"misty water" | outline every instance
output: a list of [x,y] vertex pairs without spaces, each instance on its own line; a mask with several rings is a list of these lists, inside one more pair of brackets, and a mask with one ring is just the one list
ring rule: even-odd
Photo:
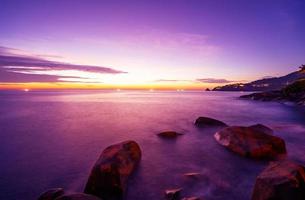
[[[112,144],[126,140],[134,140],[139,143],[142,150],[142,159],[136,171],[130,178],[126,200],[155,200],[164,199],[164,189],[182,187],[182,197],[197,196],[208,200],[221,199],[231,200],[236,199],[246,200],[250,198],[255,178],[268,163],[267,161],[257,161],[241,157],[227,150],[216,143],[212,135],[219,129],[199,129],[194,126],[194,122],[198,116],[212,117],[223,121],[231,125],[249,125],[261,123],[271,127],[277,135],[285,139],[288,152],[288,158],[305,164],[305,111],[296,106],[277,103],[242,100],[238,99],[241,93],[235,92],[159,92],[129,91],[114,92],[108,91],[23,92],[19,91],[11,92],[1,91],[0,99],[0,199],[11,200],[27,200],[36,199],[42,191],[55,187],[62,187],[68,190],[82,192],[91,168],[104,148]],[[185,134],[173,140],[159,138],[156,134],[165,130],[174,130]],[[197,172],[202,174],[198,179],[182,176],[187,172]]]

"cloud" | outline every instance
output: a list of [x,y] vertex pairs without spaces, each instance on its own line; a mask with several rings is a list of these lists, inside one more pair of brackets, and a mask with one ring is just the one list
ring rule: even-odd
[[101,82],[100,79],[102,74],[115,74],[128,73],[126,72],[107,67],[99,66],[85,65],[73,64],[46,59],[46,56],[43,57],[38,55],[27,55],[21,50],[0,46],[0,82],[9,82],[7,81],[19,82],[23,81],[28,82],[33,82],[40,81],[44,82],[60,80],[61,81],[75,80],[78,78],[82,80],[87,80],[90,82]]
[[216,83],[221,84],[228,83],[237,82],[235,81],[224,79],[208,78],[203,78],[201,79],[196,79],[197,82],[206,83]]

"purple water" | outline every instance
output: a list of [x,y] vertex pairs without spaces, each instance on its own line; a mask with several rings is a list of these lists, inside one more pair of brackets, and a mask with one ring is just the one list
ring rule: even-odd
[[[139,91],[119,92],[107,92],[103,91],[87,92],[83,91],[65,92],[6,92],[2,91],[0,97],[0,199],[11,200],[27,200],[36,199],[40,193],[49,188],[56,187],[62,187],[72,191],[82,191],[91,168],[103,149],[111,144],[131,139],[137,141],[142,149],[143,156],[139,167],[130,180],[126,200],[156,200],[163,199],[163,193],[165,189],[178,187],[183,187],[182,196],[198,196],[208,200],[221,199],[234,200],[238,199],[245,200],[250,198],[255,179],[258,174],[266,165],[267,161],[255,161],[238,156],[228,151],[214,141],[213,135],[217,129],[198,129],[192,124],[198,116],[207,116],[221,120],[231,125],[249,125],[257,123],[262,123],[269,126],[275,130],[275,134],[285,139],[288,151],[288,158],[305,164],[305,112],[299,107],[267,102],[257,102],[237,99],[240,93],[212,92],[143,92]],[[154,135],[162,130],[175,130],[186,134],[175,140],[165,140]],[[188,172],[198,172],[202,174],[199,179],[193,179],[182,176]]]

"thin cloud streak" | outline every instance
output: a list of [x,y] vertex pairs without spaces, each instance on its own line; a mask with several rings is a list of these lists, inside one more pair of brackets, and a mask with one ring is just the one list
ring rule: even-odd
[[[27,55],[21,54],[22,50],[0,46],[0,82],[6,82],[8,81],[19,82],[23,80],[23,78],[19,76],[15,76],[10,73],[21,74],[25,76],[34,76],[33,80],[37,81],[37,79],[42,82],[51,80],[53,81],[57,80],[64,81],[73,80],[71,79],[58,79],[61,78],[80,78],[83,82],[86,78],[90,82],[101,82],[100,77],[103,74],[117,74],[128,73],[126,72],[107,67],[100,66],[84,65],[73,64],[55,61],[50,60],[43,58],[40,56]],[[26,81],[28,77],[24,77]],[[94,80],[90,80],[91,77]],[[18,77],[18,79],[13,79]]]
[[201,79],[196,79],[197,82],[204,83],[213,83],[222,84],[235,82],[237,81],[235,81],[224,79],[208,78],[203,78]]

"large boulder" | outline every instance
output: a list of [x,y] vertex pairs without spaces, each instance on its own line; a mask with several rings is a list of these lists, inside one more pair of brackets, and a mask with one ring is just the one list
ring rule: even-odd
[[61,196],[55,199],[56,200],[101,200],[101,199],[95,196],[87,194],[79,193],[75,193],[77,194],[69,194]]
[[204,128],[205,127],[216,127],[214,126],[224,127],[228,125],[223,122],[212,118],[204,117],[200,117],[196,119],[195,124],[198,127]]
[[58,197],[64,195],[65,192],[63,188],[53,188],[51,189],[50,189],[41,194],[39,198],[37,199],[40,200],[54,200]]
[[127,186],[128,179],[131,174],[135,169],[139,162],[141,158],[141,150],[139,146],[136,142],[132,141],[126,141],[108,147],[104,150],[99,158],[95,164],[92,170],[85,188],[84,192],[88,194],[92,194],[97,196],[105,200],[111,200],[122,199]]
[[184,134],[173,131],[164,131],[158,134],[158,136],[165,138],[175,138]]
[[304,166],[302,166],[293,162],[285,160],[286,161],[274,162],[270,163],[268,167],[262,171],[260,175],[257,177],[252,196],[252,200],[305,200],[305,170]]
[[246,157],[261,159],[274,159],[281,155],[286,154],[286,149],[284,140],[280,138],[266,133],[266,129],[265,131],[260,130],[260,128],[256,127],[252,127],[232,126],[233,127],[228,127],[216,132],[214,136],[218,143],[224,146],[230,150],[236,153]]

